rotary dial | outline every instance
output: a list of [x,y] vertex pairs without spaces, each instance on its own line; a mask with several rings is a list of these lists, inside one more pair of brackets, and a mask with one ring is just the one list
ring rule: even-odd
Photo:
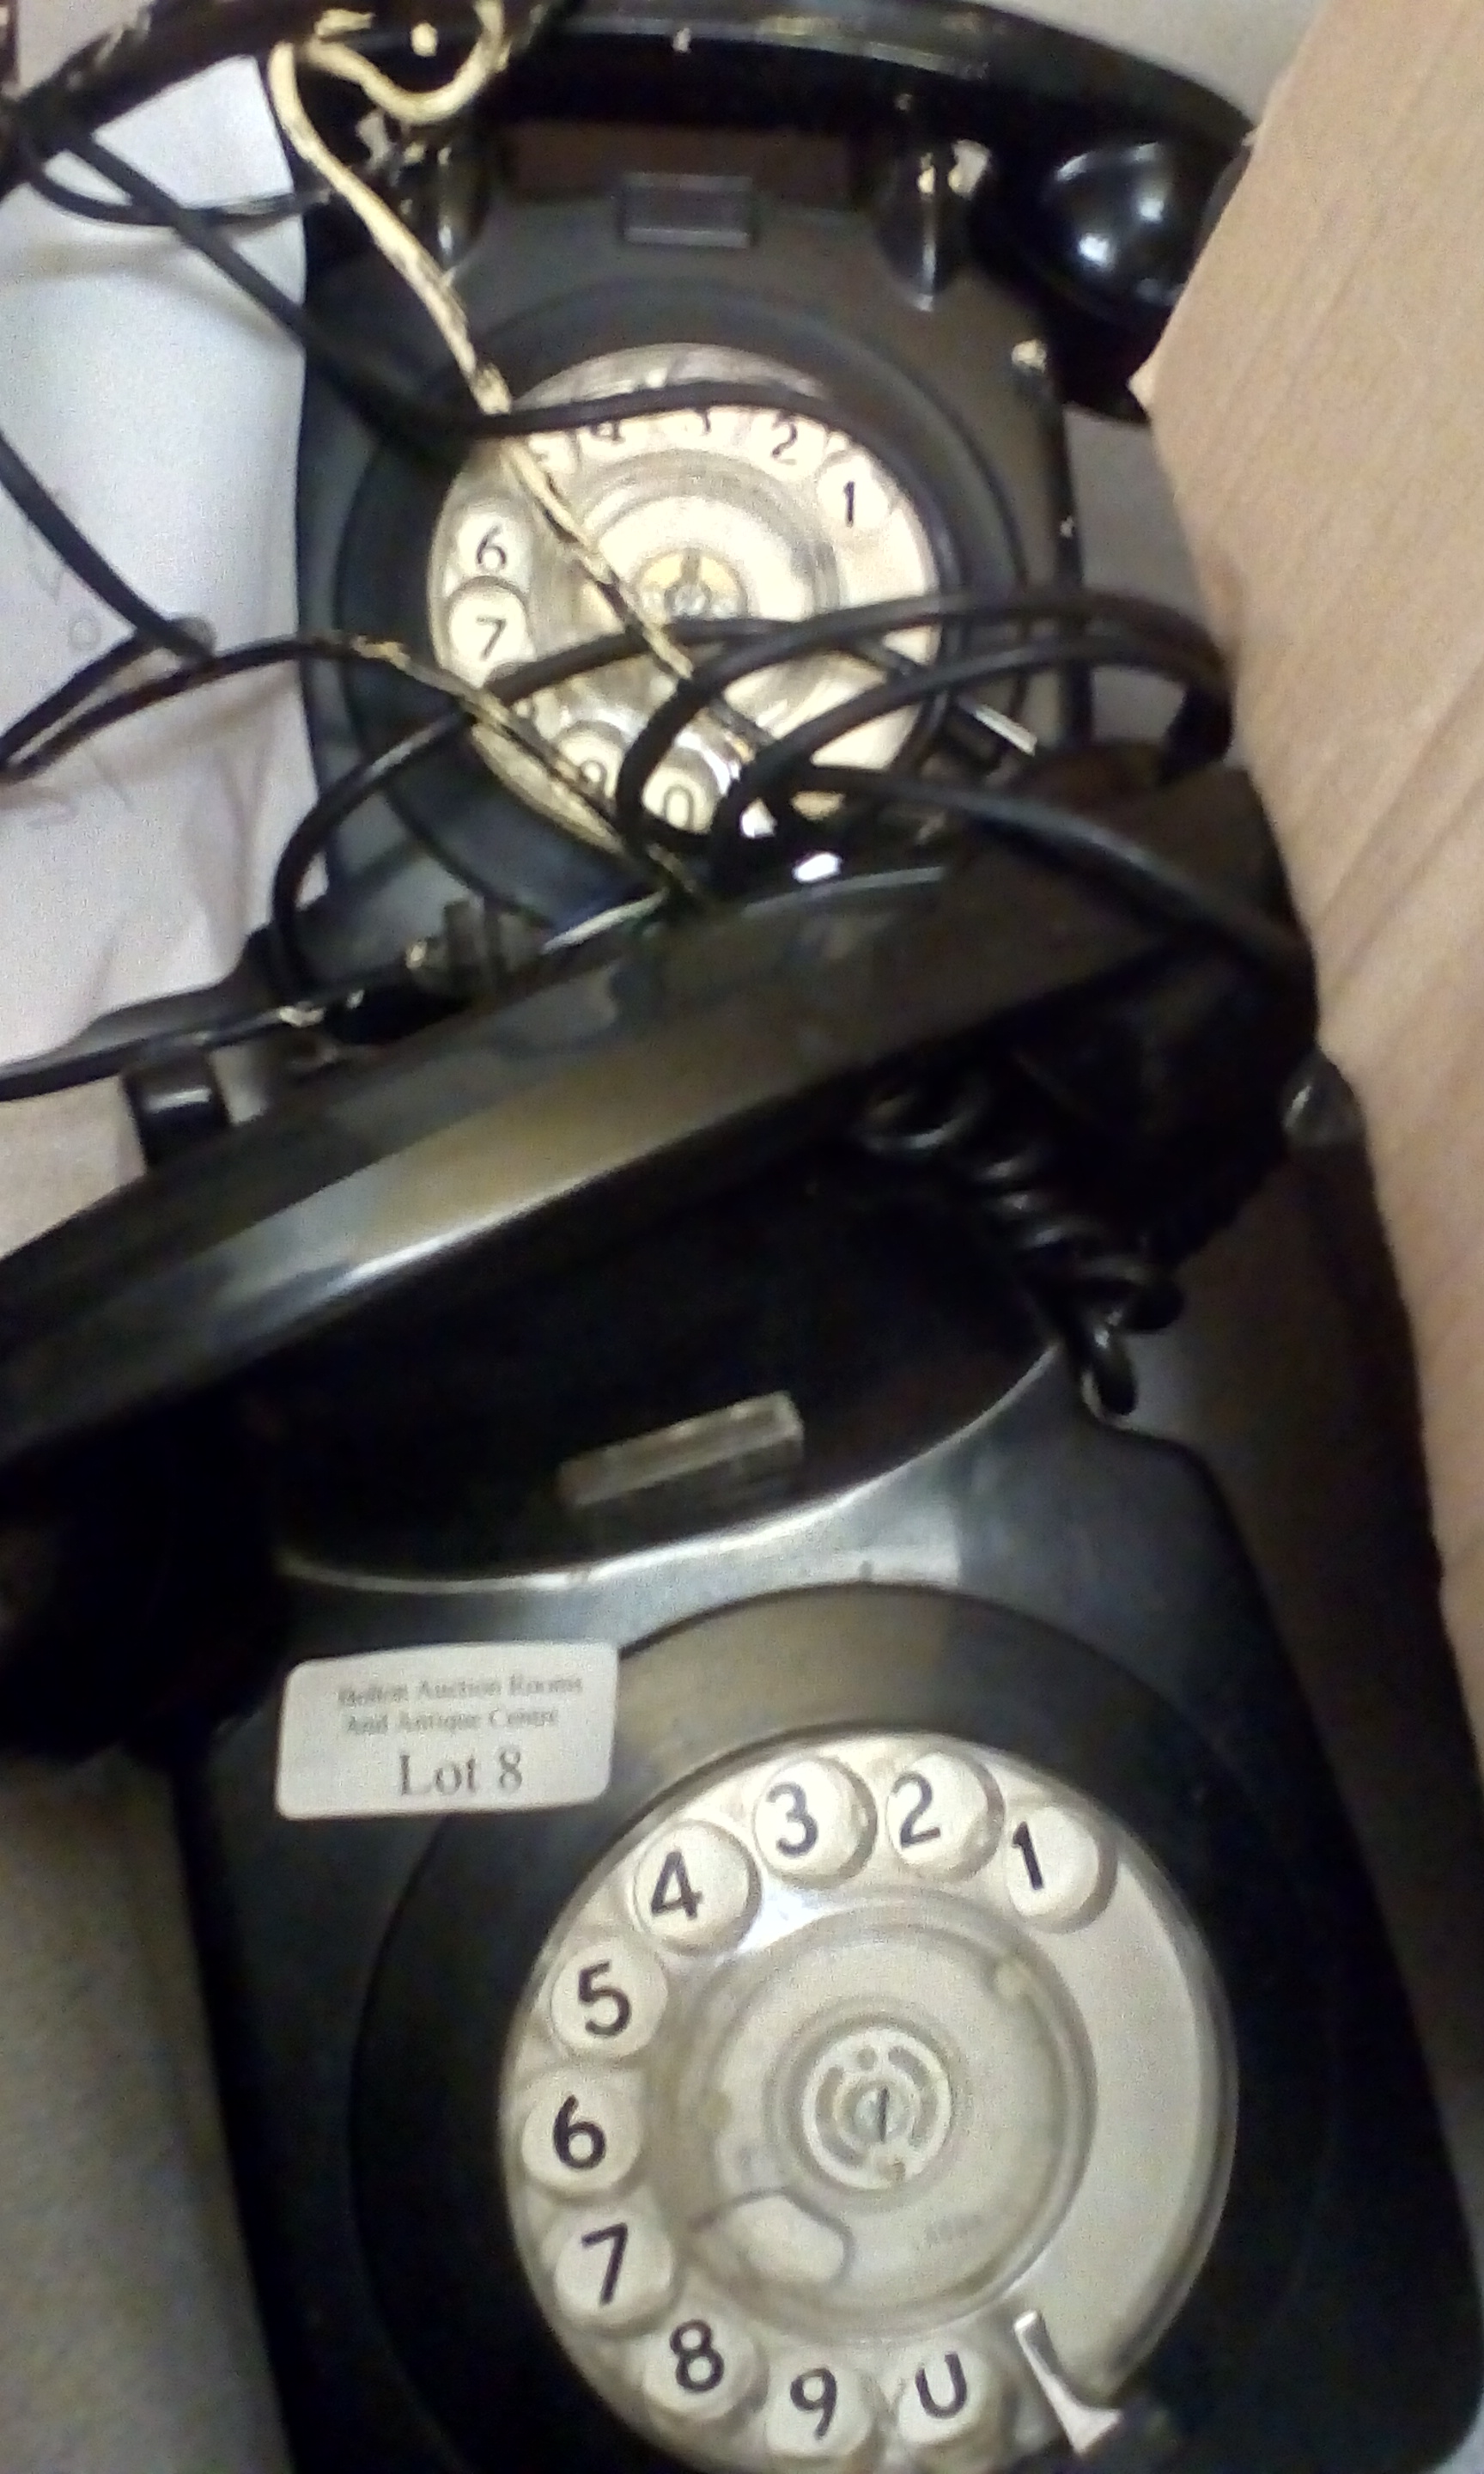
[[1112,1816],[1019,1760],[944,1738],[876,1734],[802,1743],[732,1764],[665,1806],[596,1871],[552,1934],[513,2027],[499,2098],[501,2152],[517,2244],[539,2301],[576,2366],[621,2417],[682,2463],[726,2470],[832,2464],[894,2474],[1009,2466],[1053,2438],[1112,2425],[1115,2398],[1186,2292],[1215,2228],[1230,2163],[1235,2091],[1224,2003],[1199,1940],[1162,1874]]
[[[594,541],[654,621],[756,616],[782,622],[933,590],[941,580],[923,515],[898,479],[855,440],[825,423],[766,410],[720,408],[613,420],[532,439],[532,447]],[[614,613],[515,482],[498,443],[477,449],[452,486],[435,530],[428,573],[429,624],[439,660],[470,682],[497,681],[499,670],[616,628]],[[682,734],[649,784],[648,805],[678,831],[705,832],[717,799],[754,743],[816,716],[871,684],[877,672],[847,652],[821,655],[741,682],[730,698],[742,728],[704,716]],[[626,748],[672,682],[647,659],[600,671],[536,697],[531,716],[544,738],[593,786],[610,793]],[[563,370],[522,400],[536,404],[667,384],[731,379],[816,391],[801,374],[741,351],[675,345],[623,351]],[[887,765],[913,729],[910,713],[861,726],[828,749],[830,762]],[[921,628],[891,641],[917,660],[932,658],[937,634]]]

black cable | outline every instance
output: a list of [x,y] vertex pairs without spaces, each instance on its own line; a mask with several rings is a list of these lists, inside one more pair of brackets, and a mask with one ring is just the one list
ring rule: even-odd
[[[261,639],[219,653],[200,653],[195,664],[100,701],[52,733],[39,747],[29,745],[0,770],[0,788],[31,780],[93,738],[172,699],[276,664],[316,660],[392,672],[425,694],[443,696],[466,714],[470,708],[452,689],[415,679],[367,640],[319,630]],[[607,633],[506,671],[490,682],[502,699],[516,704],[585,670],[595,671],[631,659],[644,650],[644,639],[635,629]],[[750,643],[766,639],[774,630],[768,619],[719,618],[677,621],[671,630],[680,643],[691,644],[739,637]]]
[[975,1068],[941,1089],[931,1076],[902,1077],[875,1092],[857,1124],[854,1140],[871,1157],[898,1170],[945,1172],[950,1186],[968,1197],[975,1219],[1013,1262],[1060,1327],[1077,1364],[1109,1415],[1128,1415],[1136,1404],[1138,1383],[1125,1335],[1163,1328],[1178,1316],[1183,1302],[1179,1285],[1138,1234],[1120,1227],[1100,1209],[1089,1207],[1068,1176],[1064,1146],[1021,1073],[1001,1063],[1002,1088]]
[[[315,318],[231,245],[202,208],[186,206],[97,138],[63,130],[58,144],[110,182],[132,203],[210,262],[299,344],[318,371],[348,393],[373,419],[420,443],[425,434],[443,434],[465,449],[479,439],[524,436],[585,426],[620,416],[636,417],[635,390],[608,398],[489,414],[475,406],[413,398]],[[709,410],[735,401],[738,388],[705,382],[673,390],[655,390],[654,410]],[[759,388],[753,391],[792,414],[809,410],[819,420],[829,408],[799,389]]]
[[[272,942],[280,984],[295,997],[312,992],[315,980],[298,934],[298,906],[304,880],[335,830],[371,795],[427,755],[447,744],[468,726],[468,716],[461,709],[443,713],[407,734],[391,747],[363,762],[330,786],[298,823],[280,855],[273,881],[270,909]],[[441,850],[438,857],[456,876],[461,872]]]
[[1054,639],[975,649],[919,669],[913,676],[886,680],[813,716],[773,741],[741,768],[716,805],[710,823],[711,838],[725,864],[741,838],[741,816],[755,801],[766,805],[802,764],[852,730],[918,703],[971,686],[1049,670],[1119,668],[1161,677],[1199,693],[1202,667],[1184,658],[1174,649],[1150,646],[1135,636],[1061,633]]
[[[1212,642],[1193,620],[1139,598],[1069,587],[1033,588],[1012,594],[970,587],[828,612],[774,631],[762,647],[745,643],[698,667],[690,679],[677,684],[632,741],[615,782],[614,808],[620,832],[638,832],[644,822],[643,794],[651,776],[683,728],[714,698],[755,670],[818,651],[848,649],[865,641],[933,623],[960,622],[1022,630],[1038,623],[1063,621],[1083,631],[1116,625],[1129,639],[1147,638],[1151,661],[1165,654],[1188,662],[1191,689],[1209,716],[1208,762],[1224,753],[1230,738],[1230,712],[1223,665]],[[1037,639],[1037,652],[1044,648],[1047,667],[1063,667],[1062,647],[1074,659],[1101,641],[1095,634],[1081,631],[1073,636]],[[532,692],[519,672],[509,681],[515,695]]]
[[[267,1000],[244,1012],[152,1031],[126,1033],[91,1048],[86,1034],[63,1047],[0,1066],[0,1104],[43,1096],[150,1068],[181,1057],[245,1042],[285,1026],[303,1028],[297,1006]],[[410,985],[406,964],[398,962],[321,986],[302,1004],[316,1016],[384,987]]]
[[74,671],[61,685],[25,712],[0,735],[0,772],[36,740],[65,722],[86,700],[99,692],[109,681],[159,648],[132,634]]
[[[854,412],[847,413],[802,387],[704,380],[488,413],[473,405],[409,397],[372,363],[347,346],[233,248],[205,209],[185,206],[94,137],[62,128],[53,135],[55,148],[74,155],[109,182],[156,225],[168,228],[217,268],[300,345],[319,373],[347,395],[359,410],[423,458],[436,446],[464,454],[474,442],[577,431],[606,422],[725,408],[763,410],[815,422],[859,444],[900,481],[896,445]],[[981,476],[995,504],[1013,578],[1023,585],[1030,566],[1016,511],[998,472],[987,460]]]
[[371,363],[345,345],[233,246],[203,211],[184,205],[103,143],[79,132],[67,131],[59,135],[58,146],[112,182],[126,198],[146,209],[219,271],[301,346],[306,355],[373,420],[418,452],[424,449],[428,428],[447,427],[389,380]]
[[82,582],[120,617],[136,635],[175,652],[188,662],[201,659],[201,643],[184,623],[167,618],[134,590],[75,523],[6,437],[0,431],[0,485],[28,522]]
[[844,765],[813,766],[799,787],[959,816],[1032,857],[1065,869],[1113,893],[1140,912],[1209,935],[1270,979],[1288,986],[1310,986],[1313,967],[1303,938],[1245,900],[1196,877],[1113,827],[1054,804],[916,776]]
[[415,679],[366,640],[307,631],[262,639],[218,653],[203,654],[198,643],[194,664],[100,701],[52,733],[40,747],[30,747],[0,772],[0,786],[33,780],[61,758],[98,735],[175,698],[278,664],[322,660],[339,665],[392,670],[426,694],[443,696],[465,712],[469,709],[453,691]]
[[[1022,624],[1047,607],[1084,606],[1091,617],[1127,614],[1177,641],[1211,652],[1200,631],[1185,620],[1118,596],[1069,596],[1062,591],[1006,599],[973,594],[928,596],[868,606],[782,629],[755,618],[679,621],[675,633],[683,643],[723,643],[733,647],[709,671],[728,665],[739,674],[824,642],[847,642],[937,616],[998,612],[1005,623]],[[22,783],[104,731],[182,694],[279,662],[323,660],[345,666],[396,668],[361,640],[300,632],[199,657],[191,667],[102,699],[0,767],[0,783]],[[518,703],[583,671],[593,671],[629,659],[643,647],[635,630],[604,635],[510,670],[498,682],[502,696]],[[453,875],[465,875],[487,899],[495,889],[492,880],[475,880],[467,856],[461,861],[425,830],[423,842]],[[646,873],[652,865],[644,832],[655,827],[640,805],[637,828],[616,824],[625,848]],[[448,695],[454,710],[446,716],[450,738],[466,723],[468,709],[449,691],[423,684],[423,693]],[[905,656],[892,655],[892,667],[921,691]],[[646,734],[641,734],[626,763],[643,758]],[[710,693],[705,670],[698,673],[700,698]],[[675,696],[697,692],[694,681]],[[28,720],[35,735],[39,709]],[[660,712],[673,716],[674,700]]]
[[[676,620],[670,632],[685,647],[719,642],[736,646],[735,654],[698,667],[691,681],[680,683],[633,744],[614,788],[620,833],[625,774],[642,760],[641,788],[654,765],[647,755],[659,724],[664,726],[655,764],[677,730],[714,694],[712,680],[725,680],[734,659],[736,677],[805,652],[860,640],[864,648],[877,636],[949,618],[1006,612],[1005,624],[1021,623],[1043,603],[1065,597],[1051,592],[1017,596],[988,595],[969,591],[874,603],[781,627],[763,618]],[[100,701],[0,766],[0,785],[32,780],[74,749],[108,730],[178,696],[279,663],[315,660],[407,674],[365,639],[325,631],[301,631],[262,639],[208,655],[192,637],[194,659],[187,667]],[[491,680],[503,700],[514,706],[586,670],[594,672],[631,659],[645,648],[636,629],[609,632],[509,669]],[[425,682],[413,682],[428,694],[456,693]],[[85,674],[79,672],[58,694],[64,695]],[[1095,596],[1115,607],[1118,596]],[[1126,604],[1135,616],[1145,604]]]
[[[110,199],[71,187],[52,174],[30,138],[23,118],[16,119],[16,141],[25,163],[25,182],[50,205],[83,221],[152,231],[167,228],[160,217],[135,202]],[[328,202],[331,192],[322,184],[218,204],[197,206],[192,209],[219,230],[257,232],[301,217]]]

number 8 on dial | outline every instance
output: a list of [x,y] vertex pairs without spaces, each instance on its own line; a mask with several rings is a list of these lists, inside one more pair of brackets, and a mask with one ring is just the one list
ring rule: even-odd
[[667,2415],[697,2421],[721,2421],[752,2392],[758,2369],[757,2350],[747,2329],[720,2313],[697,2308],[658,2331],[646,2343],[642,2376],[644,2389],[652,2404]]

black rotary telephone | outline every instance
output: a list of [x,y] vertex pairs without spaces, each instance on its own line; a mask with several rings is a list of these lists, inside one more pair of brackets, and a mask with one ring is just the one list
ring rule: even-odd
[[[1124,411],[1241,127],[1188,84],[994,10],[876,0],[825,16],[661,4],[532,24],[500,84],[417,143],[306,75],[317,123],[453,286],[514,406],[471,416],[423,314],[338,205],[311,219],[299,512],[300,660],[322,795],[284,853],[272,918],[224,986],[112,1017],[0,1088],[124,1070],[150,1172],[0,1268],[0,1721],[12,1738],[72,1751],[121,1734],[172,1764],[244,2218],[297,2462],[313,2469],[1050,2474],[1423,2474],[1464,2427],[1480,2390],[1479,2318],[1467,2240],[1404,1998],[1326,1759],[1232,1518],[1196,1459],[1128,1431],[1135,1335],[1177,1311],[1174,1271],[1263,1178],[1314,1031],[1311,979],[1260,810],[1233,769],[1221,665],[1188,620],[1080,584],[1063,404]],[[174,9],[72,63],[12,120],[9,173],[50,184],[64,150],[241,277],[230,230],[131,174],[95,133],[161,79],[308,31],[303,11]],[[149,619],[92,568],[170,674],[143,688],[94,675],[4,742],[10,764],[233,665]],[[362,30],[361,58],[407,89],[447,75],[439,14]],[[1171,690],[1158,739],[1099,732],[1091,683],[1121,666]]]

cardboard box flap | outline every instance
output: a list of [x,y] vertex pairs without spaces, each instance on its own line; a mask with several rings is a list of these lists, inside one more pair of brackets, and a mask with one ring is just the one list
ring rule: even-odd
[[1448,1610],[1480,1733],[1484,1735],[1484,16],[1472,0],[1330,0],[1275,97],[1246,177],[1210,244],[1150,375],[1154,425],[1215,627],[1236,667],[1240,743],[1273,814],[1320,961],[1326,1044],[1362,1095],[1381,1198],[1418,1344],[1438,1536],[1448,1569]]

